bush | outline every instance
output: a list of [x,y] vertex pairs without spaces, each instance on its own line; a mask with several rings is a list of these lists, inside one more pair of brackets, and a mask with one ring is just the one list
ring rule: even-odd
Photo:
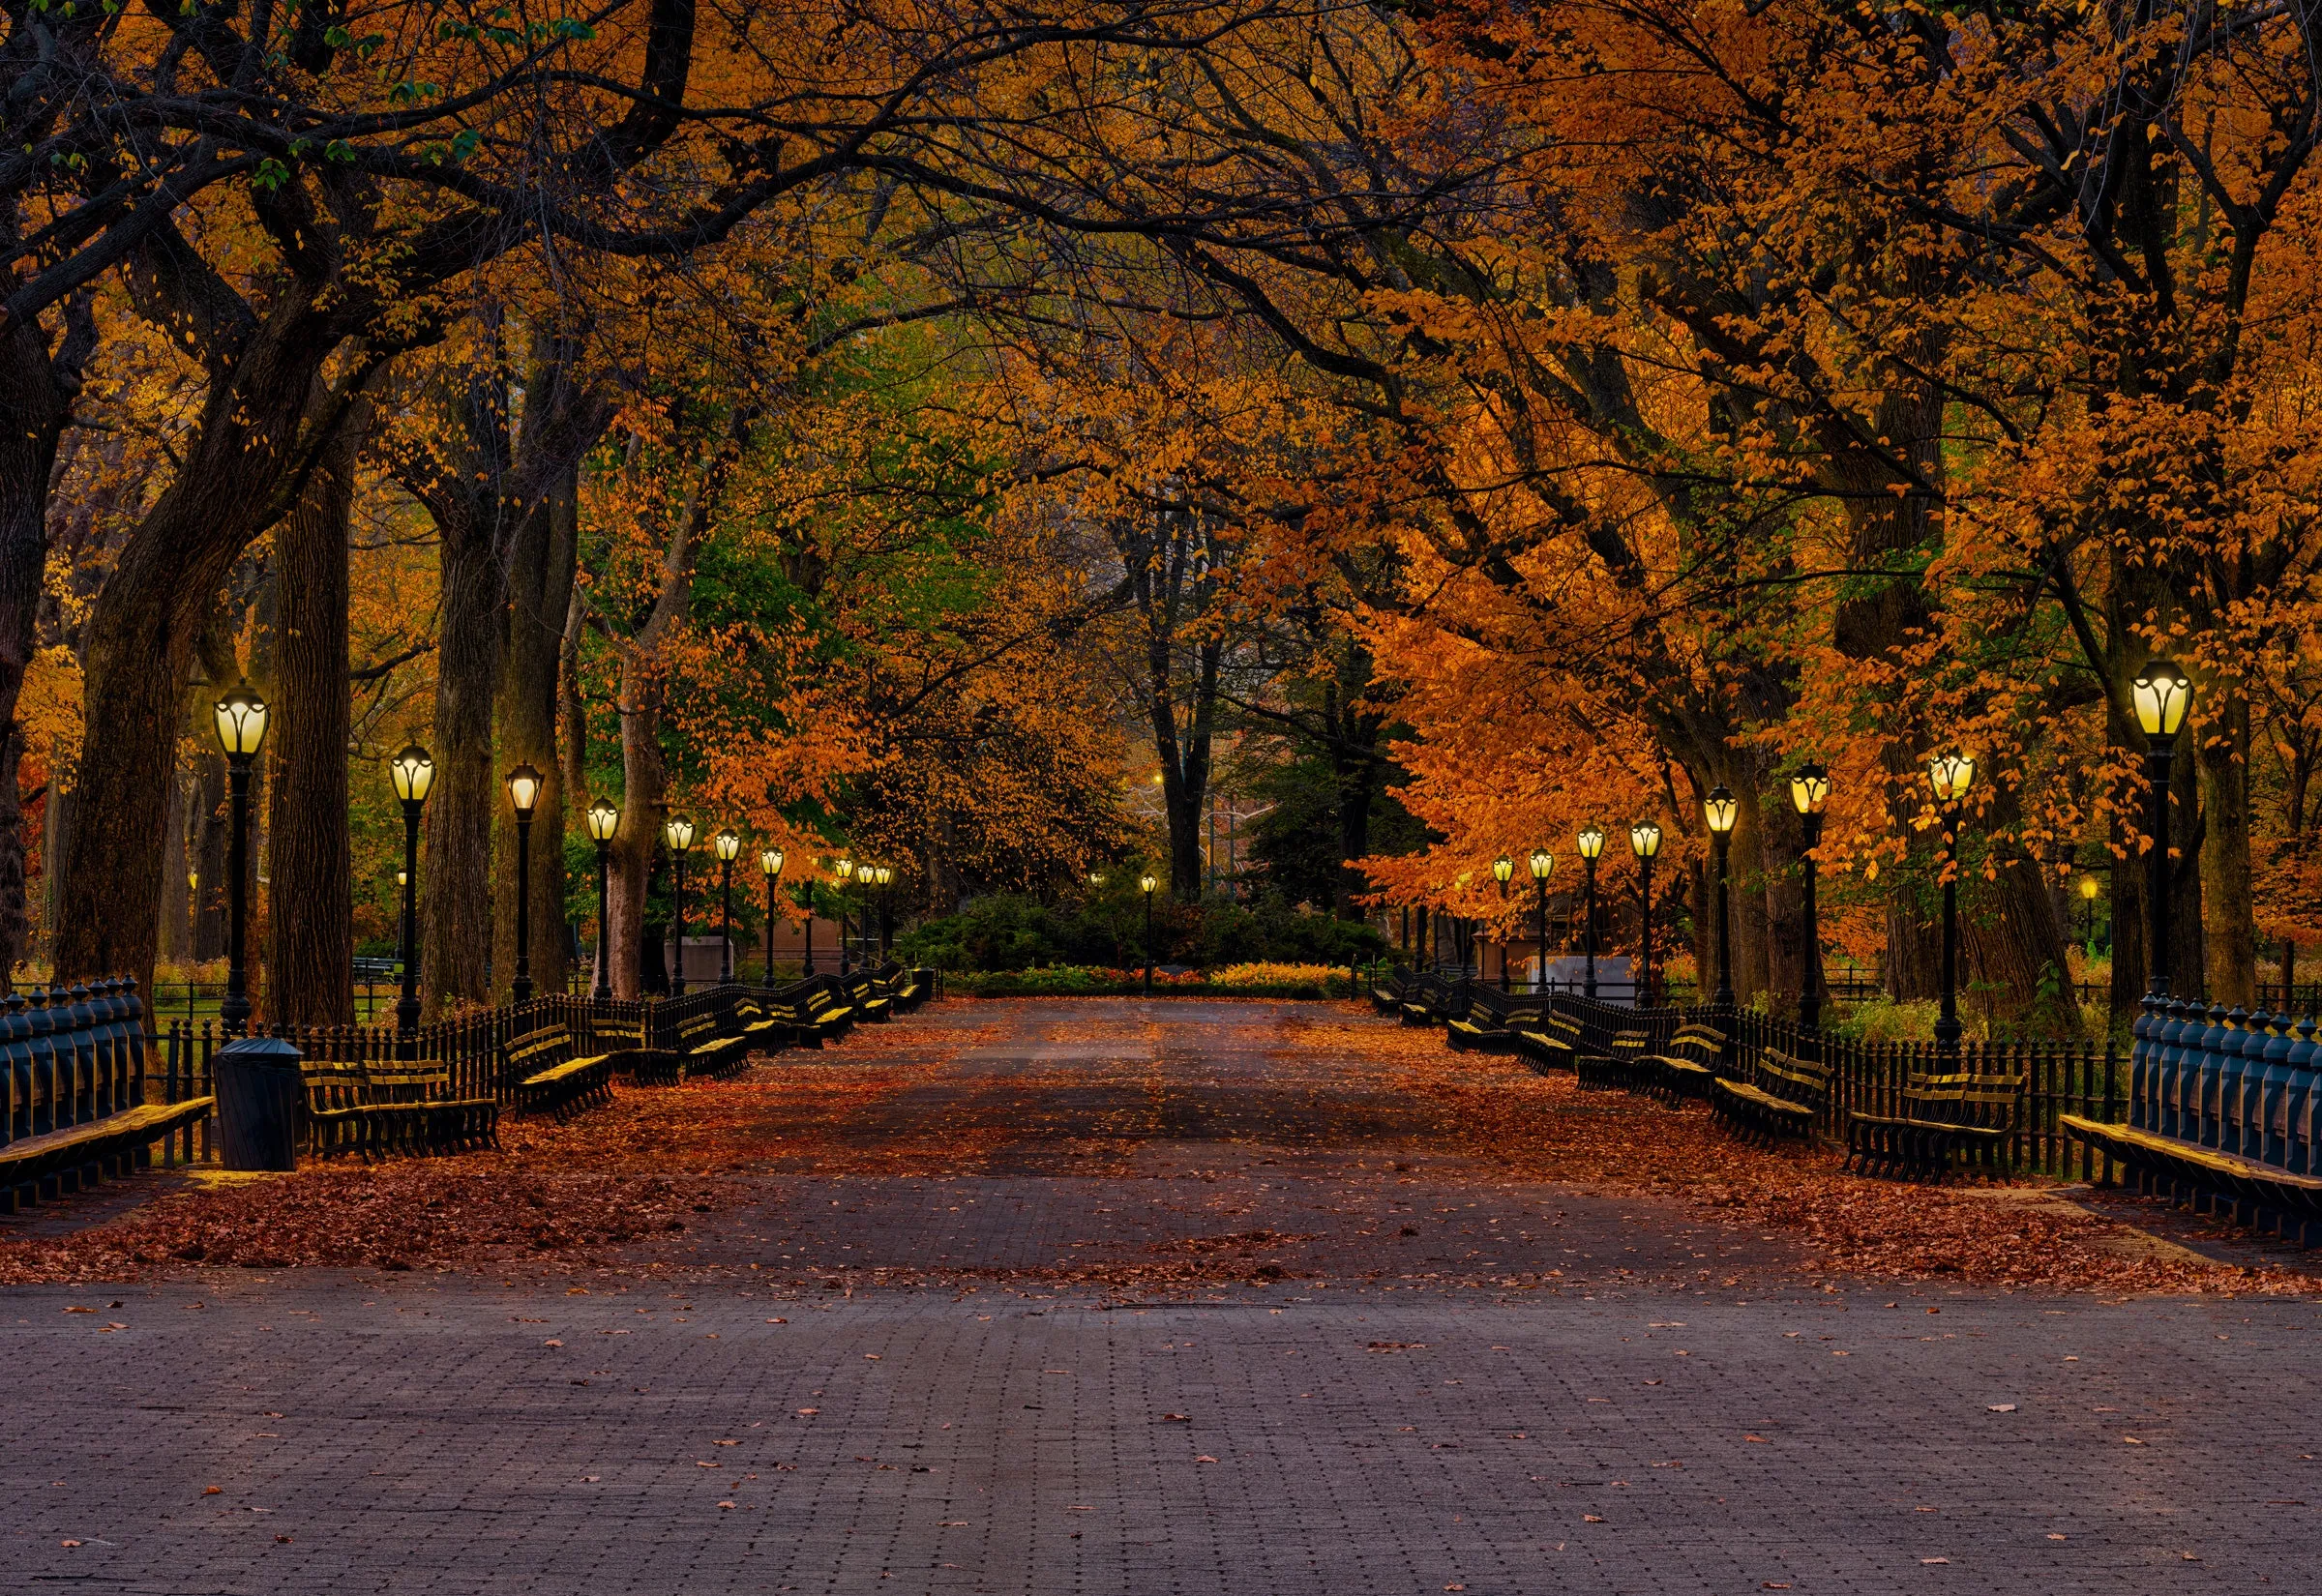
[[[1024,896],[998,895],[973,900],[954,915],[927,923],[898,938],[898,957],[954,973],[1039,970],[1057,964],[1142,970],[1146,905],[1134,883],[1117,880],[1076,907],[1052,907]],[[1386,940],[1368,926],[1298,911],[1277,893],[1268,892],[1246,905],[1220,898],[1193,905],[1156,900],[1153,908],[1156,962],[1216,968],[1267,962],[1303,966],[1339,966],[1384,952]]]
[[[1347,969],[1320,965],[1246,964],[1223,969],[1210,977],[1195,970],[1177,973],[1156,970],[1152,978],[1155,995],[1310,999],[1350,996]],[[1135,996],[1144,993],[1143,966],[1129,969],[1069,965],[1024,971],[958,972],[944,975],[945,990],[952,995],[990,997],[1071,995]]]

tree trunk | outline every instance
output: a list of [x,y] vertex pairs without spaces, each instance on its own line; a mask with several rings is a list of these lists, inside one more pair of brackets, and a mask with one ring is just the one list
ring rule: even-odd
[[151,984],[168,772],[173,768],[183,685],[191,677],[196,640],[235,557],[262,528],[273,494],[296,463],[298,429],[316,376],[332,352],[294,288],[245,344],[229,380],[212,384],[197,430],[183,447],[184,465],[127,541],[90,613],[84,647],[84,732],[74,774],[75,811],[62,868],[68,897],[56,930],[56,971],[61,979],[125,972]]
[[646,900],[649,876],[666,803],[667,773],[657,736],[663,687],[652,663],[632,656],[624,661],[621,682],[620,720],[625,797],[611,854],[609,898],[613,954],[611,965],[616,996],[631,998],[641,995],[640,970],[647,934]]
[[160,916],[157,931],[158,959],[166,964],[190,960],[192,889],[187,878],[190,867],[189,841],[189,807],[192,799],[191,771],[173,771],[168,787],[168,809],[165,829]]
[[2197,749],[2203,823],[2198,862],[2204,928],[2203,951],[2208,990],[2214,1001],[2247,1009],[2255,1008],[2255,939],[2250,851],[2250,811],[2248,776],[2250,733],[2248,702],[2237,684],[2219,680],[2189,735],[2180,739]]
[[1758,870],[1765,884],[1767,970],[1766,985],[1771,1012],[1789,1017],[1797,1016],[1810,961],[1819,950],[1808,949],[1803,898],[1804,824],[1788,799],[1786,784],[1771,800],[1758,803]]
[[[557,712],[560,665],[574,583],[577,524],[577,470],[561,478],[548,499],[524,518],[510,550],[505,643],[498,709],[500,774],[528,761],[544,778],[531,834],[531,877],[529,882],[530,973],[539,992],[563,991],[567,971],[565,886],[562,850],[567,810],[565,766],[558,756]],[[506,994],[514,978],[516,901],[514,816],[507,804],[495,805],[498,868],[493,901],[494,988]]]
[[502,793],[494,761],[492,724],[501,672],[501,612],[505,600],[504,576],[488,521],[456,517],[437,518],[441,536],[436,695],[431,743],[436,777],[426,809],[426,849],[421,879],[423,1016],[432,1020],[450,1001],[488,1003],[491,1000],[491,836]]
[[[77,384],[79,365],[95,339],[86,303],[77,303],[67,335],[52,359],[47,333],[35,321],[15,321],[0,339],[0,822],[9,840],[0,842],[0,983],[28,953],[18,774],[24,746],[15,717],[22,684],[38,643],[38,617],[46,576],[48,498],[59,444]],[[61,787],[58,771],[48,772],[51,794]],[[139,974],[150,987],[149,961]]]
[[370,423],[370,406],[359,402],[345,411],[276,538],[275,714],[268,739],[270,883],[267,1020],[297,1027],[353,1024],[351,863],[347,754],[350,733],[348,524],[356,488],[356,464]]
[[[1996,879],[1986,881],[1974,870],[1971,852],[1960,882],[1961,945],[1964,957],[1964,979],[1973,984],[1973,1002],[1998,1033],[2074,1038],[2084,1029],[2070,980],[2067,947],[2069,933],[2037,860],[2004,853],[1996,863]],[[2014,827],[2020,817],[2020,799],[2012,787],[1997,783],[1980,821],[1993,831]]]

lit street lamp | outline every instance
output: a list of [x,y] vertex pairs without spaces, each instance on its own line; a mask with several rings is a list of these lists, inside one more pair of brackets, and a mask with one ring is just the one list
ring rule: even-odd
[[[1503,901],[1507,895],[1508,884],[1512,877],[1513,862],[1505,855],[1500,855],[1492,865],[1492,873],[1498,885],[1500,895]],[[1501,938],[1501,961],[1500,984],[1503,992],[1508,991],[1507,958],[1506,938]]]
[[2078,885],[2078,890],[2082,902],[2083,934],[2082,939],[2084,949],[2093,956],[2094,948],[2093,920],[2095,903],[2099,894],[2099,885],[2093,875],[2082,877]]
[[1941,964],[1941,1008],[1934,1031],[1938,1051],[1954,1055],[1958,1050],[1962,1029],[1956,1007],[1957,915],[1956,908],[1956,832],[1959,806],[1971,786],[1976,770],[1973,758],[1954,753],[1934,758],[1927,774],[1942,815],[1944,919]]
[[416,908],[415,904],[417,845],[423,807],[432,785],[436,770],[428,752],[413,741],[390,760],[391,782],[401,804],[405,829],[405,860],[402,874],[402,981],[397,1011],[399,1040],[406,1046],[416,1035],[420,1010],[417,986]]
[[1607,840],[1605,832],[1593,822],[1578,834],[1576,843],[1584,862],[1586,881],[1584,899],[1584,946],[1585,956],[1584,997],[1593,1002],[1597,996],[1595,933],[1597,929],[1596,881],[1597,864]]
[[713,840],[713,847],[721,866],[721,985],[730,985],[732,981],[731,908],[731,882],[732,865],[741,848],[741,839],[729,828],[721,830]]
[[1152,991],[1154,954],[1152,900],[1157,881],[1154,875],[1148,872],[1140,875],[1139,885],[1144,896],[1145,907],[1146,949],[1146,955],[1144,982],[1144,994],[1149,997]]
[[675,957],[670,988],[672,996],[682,996],[687,989],[684,968],[685,942],[684,885],[686,857],[696,838],[696,828],[691,818],[673,814],[665,823],[665,840],[672,855],[674,887],[673,909]]
[[1640,865],[1641,920],[1640,932],[1640,978],[1633,988],[1634,1004],[1640,1008],[1649,1006],[1652,992],[1652,954],[1651,879],[1652,863],[1662,844],[1662,832],[1656,822],[1643,821],[1632,825],[1630,832],[1632,849]]
[[2137,721],[2148,740],[2147,768],[2149,786],[2147,830],[2153,841],[2149,858],[2148,991],[2154,998],[2166,998],[2170,992],[2170,892],[2173,872],[2169,861],[2171,834],[2169,785],[2175,740],[2189,708],[2193,685],[2176,666],[2165,661],[2153,661],[2132,682],[2131,696]]
[[786,858],[782,849],[770,846],[760,850],[759,862],[766,885],[766,919],[764,967],[761,980],[761,989],[771,991],[774,986],[774,938],[776,919],[777,888]]
[[1735,1004],[1731,982],[1729,885],[1730,838],[1738,819],[1738,801],[1728,788],[1721,783],[1712,789],[1704,801],[1705,821],[1712,836],[1716,883],[1717,984],[1712,1003],[1722,1014],[1730,1014]]
[[527,761],[519,765],[507,778],[517,826],[518,845],[515,896],[515,969],[512,985],[512,1000],[519,1005],[529,1001],[533,994],[529,950],[529,864],[530,833],[543,778]]
[[1554,856],[1545,850],[1535,848],[1529,853],[1528,867],[1535,885],[1537,968],[1535,974],[1534,990],[1544,990],[1546,977],[1546,887],[1554,868]]
[[612,995],[610,973],[612,955],[609,932],[609,870],[610,846],[619,825],[619,811],[607,799],[600,797],[586,812],[587,828],[596,846],[599,906],[597,972],[594,996],[598,1001],[609,1001]]
[[270,711],[260,696],[245,685],[238,685],[215,705],[216,735],[228,762],[230,809],[227,952],[228,963],[226,990],[221,1005],[222,1025],[228,1035],[238,1035],[246,1028],[252,1009],[246,991],[246,948],[245,937],[250,779],[252,768],[267,730]]
[[1801,816],[1804,831],[1803,872],[1802,884],[1807,965],[1801,999],[1801,1024],[1806,1030],[1818,1029],[1823,988],[1822,950],[1819,932],[1817,898],[1818,865],[1815,854],[1820,840],[1823,811],[1831,787],[1826,769],[1819,764],[1807,764],[1790,779],[1790,791],[1794,808]]

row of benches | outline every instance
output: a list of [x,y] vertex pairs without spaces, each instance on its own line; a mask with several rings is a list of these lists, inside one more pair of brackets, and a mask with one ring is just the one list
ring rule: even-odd
[[[1809,1136],[1829,1112],[1834,1072],[1831,1064],[1763,1048],[1739,1057],[1722,1031],[1701,1020],[1682,1021],[1668,1041],[1655,1047],[1653,1026],[1618,1027],[1603,1047],[1590,1046],[1579,1019],[1560,1009],[1558,999],[1458,991],[1449,982],[1407,975],[1384,981],[1373,990],[1374,1005],[1409,1024],[1442,1023],[1453,1050],[1512,1051],[1536,1070],[1571,1069],[1584,1089],[1625,1089],[1675,1105],[1697,1099],[1738,1135],[1767,1142]],[[1847,1166],[1869,1172],[1937,1178],[1959,1167],[1994,1169],[2006,1163],[2025,1084],[2023,1076],[1946,1071],[1917,1074],[1901,1090],[1895,1114],[1851,1111],[1846,1115]]]

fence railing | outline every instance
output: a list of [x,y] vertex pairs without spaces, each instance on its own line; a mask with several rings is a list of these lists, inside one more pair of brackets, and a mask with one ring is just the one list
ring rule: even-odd
[[2135,1024],[2128,1121],[2132,1126],[2301,1175],[2315,1174],[2322,1137],[2322,1082],[2313,1018],[2201,1005],[2197,1000],[2148,1000]]
[[0,1075],[5,1075],[5,1124],[0,1126],[0,1145],[100,1120],[144,1103],[146,1082],[145,1035],[142,1001],[133,978],[105,978],[90,984],[10,992],[0,1004]]

